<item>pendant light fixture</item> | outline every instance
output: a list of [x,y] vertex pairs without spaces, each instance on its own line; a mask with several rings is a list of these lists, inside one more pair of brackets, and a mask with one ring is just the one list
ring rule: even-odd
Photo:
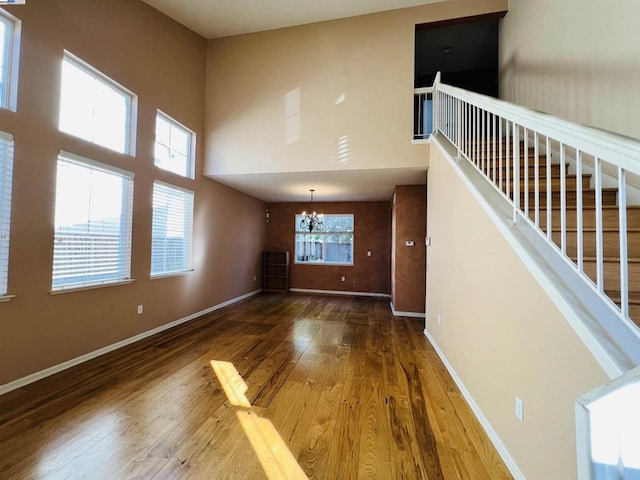
[[313,209],[313,197],[314,189],[310,189],[311,199],[311,203],[312,213],[308,213],[305,211],[302,212],[302,218],[300,222],[300,230],[308,230],[310,234],[313,231],[321,231],[323,228],[323,214],[317,214]]

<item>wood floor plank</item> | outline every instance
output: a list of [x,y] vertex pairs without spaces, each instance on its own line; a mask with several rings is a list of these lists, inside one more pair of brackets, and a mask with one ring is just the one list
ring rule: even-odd
[[337,349],[331,365],[328,369],[328,374],[319,397],[317,409],[310,425],[298,450],[298,461],[310,479],[323,479],[327,470],[326,466],[329,460],[329,452],[337,419],[337,412],[340,407],[344,384],[344,379],[350,352],[346,348],[342,347]]
[[[506,480],[512,477],[422,331],[424,326],[419,320],[392,316],[387,301],[378,298],[274,294],[256,296],[0,396],[0,477],[10,479],[212,479],[254,479],[271,478],[350,479]],[[210,364],[214,360],[231,363],[241,381],[219,378]],[[228,398],[224,387],[240,389],[250,405],[242,406]]]

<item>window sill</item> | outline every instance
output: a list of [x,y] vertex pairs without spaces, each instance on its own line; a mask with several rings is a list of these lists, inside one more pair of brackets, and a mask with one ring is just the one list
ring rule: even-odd
[[90,290],[95,289],[106,287],[129,284],[133,283],[136,279],[127,279],[125,280],[120,280],[111,282],[107,282],[98,284],[84,285],[65,287],[49,291],[51,295],[55,295],[86,290]]
[[16,297],[14,296],[16,295],[2,295],[4,296],[0,296],[0,303],[5,302],[7,302]]
[[159,279],[171,277],[182,276],[192,273],[195,269],[188,269],[190,270],[185,270],[174,272],[170,272],[153,275],[149,276],[151,280]]
[[425,139],[414,139],[410,142],[413,144],[429,144],[431,141],[431,135],[429,138]]
[[306,262],[294,261],[294,264],[301,265],[325,266],[348,266],[352,267],[355,265],[352,263],[347,263],[319,262]]

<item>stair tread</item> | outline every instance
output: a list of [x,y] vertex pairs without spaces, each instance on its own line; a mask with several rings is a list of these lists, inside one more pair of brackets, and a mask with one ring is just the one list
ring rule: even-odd
[[[604,210],[614,210],[618,211],[619,207],[616,205],[603,205],[602,208]],[[627,205],[627,210],[633,209],[634,210],[640,210],[640,205]],[[573,210],[571,211],[577,210],[577,208],[574,204],[573,206],[568,206],[567,205],[566,210]],[[561,210],[561,206],[553,206],[552,205],[551,210],[557,210],[557,211]],[[596,207],[592,205],[588,207],[594,208]],[[546,210],[546,207],[543,208]]]
[[[568,174],[566,176],[565,174],[565,179],[577,179],[577,175]],[[555,179],[561,179],[562,177],[563,176],[557,174],[553,174],[548,178]],[[547,179],[546,175],[540,179],[540,183],[542,184]],[[586,178],[592,176],[590,175],[583,175],[582,178]],[[534,181],[534,178],[531,178],[527,177],[527,180],[532,181]],[[617,188],[615,187],[609,187],[612,188]]]
[[[605,256],[603,258],[603,262],[612,262],[619,263],[621,258],[615,257]],[[582,260],[589,262],[596,262],[598,257],[593,256],[584,256]],[[636,263],[640,264],[640,257],[628,257],[628,263]],[[577,259],[576,257],[572,257],[572,260],[576,261]]]
[[[630,291],[628,294],[629,304],[640,305],[640,292]],[[621,298],[621,293],[618,291],[606,291],[605,293],[615,302],[619,302]]]
[[[611,233],[616,232],[620,233],[618,228],[603,228],[602,231],[606,233],[607,232]],[[627,233],[631,232],[632,233],[640,233],[640,227],[634,227],[632,228],[627,228]],[[595,228],[590,228],[583,228],[583,232],[588,233],[594,233],[598,230]],[[568,232],[578,232],[577,228],[573,227],[564,229]],[[554,232],[561,232],[561,227],[555,227],[551,229]]]

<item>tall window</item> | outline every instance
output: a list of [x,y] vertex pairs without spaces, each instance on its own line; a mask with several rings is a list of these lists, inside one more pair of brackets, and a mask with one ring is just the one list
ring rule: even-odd
[[0,298],[7,294],[7,287],[9,248],[10,220],[12,192],[13,139],[13,136],[0,131]]
[[134,101],[133,94],[107,77],[67,52],[65,52],[62,67],[60,110],[59,126],[60,130],[121,153],[133,154],[133,120],[132,105]]
[[322,229],[310,232],[299,225],[303,215],[295,215],[295,263],[326,264],[353,265],[354,219],[352,214],[343,215],[331,214],[325,214]]
[[52,289],[79,288],[130,280],[131,239],[133,186],[133,174],[62,151],[58,159],[55,210],[55,235]]
[[185,127],[158,110],[156,121],[155,164],[158,167],[185,177],[193,178],[193,166],[194,150],[193,145],[195,134]]
[[17,76],[19,49],[19,42],[21,22],[4,10],[0,9],[0,107],[15,110],[17,83]]
[[162,276],[191,270],[193,213],[194,197],[193,192],[175,187],[159,182],[155,182],[153,193],[152,246],[151,276]]

